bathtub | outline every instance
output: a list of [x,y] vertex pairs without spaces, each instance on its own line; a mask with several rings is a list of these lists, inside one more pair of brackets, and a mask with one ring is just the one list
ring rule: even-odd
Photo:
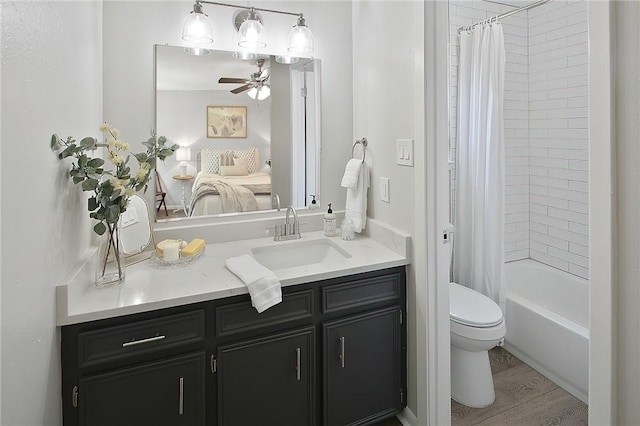
[[507,288],[505,348],[526,363],[587,404],[588,391],[589,297],[588,281],[530,259],[505,263],[505,276]]

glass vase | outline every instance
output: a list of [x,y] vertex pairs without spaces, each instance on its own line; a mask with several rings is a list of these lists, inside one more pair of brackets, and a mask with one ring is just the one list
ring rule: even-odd
[[125,277],[125,270],[124,255],[120,235],[121,230],[119,224],[113,224],[107,223],[107,229],[104,234],[100,237],[98,251],[95,283],[96,287],[105,287],[119,284],[123,282]]

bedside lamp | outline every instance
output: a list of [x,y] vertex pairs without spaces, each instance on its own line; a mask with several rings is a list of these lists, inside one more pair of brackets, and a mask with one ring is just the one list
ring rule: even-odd
[[191,151],[190,147],[183,147],[185,146],[179,148],[176,152],[176,160],[180,162],[180,176],[185,177],[187,174],[187,164],[186,162],[191,160]]

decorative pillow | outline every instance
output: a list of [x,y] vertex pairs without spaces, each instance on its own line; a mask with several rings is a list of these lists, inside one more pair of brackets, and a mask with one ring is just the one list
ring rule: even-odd
[[245,159],[247,160],[248,173],[256,173],[259,169],[259,154],[257,148],[251,148],[244,150],[234,150],[233,153],[236,158]]
[[220,176],[244,176],[248,175],[248,170],[246,164],[242,165],[220,166]]
[[220,154],[218,150],[202,149],[201,154],[201,166],[200,168],[203,173],[213,174],[217,174],[219,170],[219,156]]
[[248,164],[247,159],[243,158],[238,158],[234,157],[233,160],[233,165],[240,166],[238,165],[243,165],[248,167]]
[[233,166],[234,164],[234,157],[232,151],[227,151],[220,154],[220,159],[219,161],[220,167],[225,166]]

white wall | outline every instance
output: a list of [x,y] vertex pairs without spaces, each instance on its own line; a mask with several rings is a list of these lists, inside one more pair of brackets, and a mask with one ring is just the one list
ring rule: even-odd
[[[510,261],[530,257],[546,264],[588,279],[588,194],[587,79],[587,18],[585,1],[554,0],[542,6],[502,19],[506,53],[505,76],[505,155],[506,161],[505,194],[505,260]],[[451,159],[455,159],[457,112],[457,87],[459,44],[456,30],[513,8],[483,1],[453,0],[450,5],[451,65]],[[455,211],[455,190],[452,188],[452,210]],[[455,180],[455,166],[452,173]]]
[[615,160],[614,177],[617,181],[617,257],[617,282],[612,286],[615,290],[613,308],[614,320],[617,330],[615,359],[617,363],[617,405],[614,400],[613,410],[617,415],[616,424],[625,425],[637,424],[640,413],[638,398],[640,391],[640,323],[638,319],[638,306],[640,306],[640,293],[638,283],[640,272],[640,263],[637,258],[640,251],[640,193],[639,189],[640,175],[639,161],[640,157],[640,80],[640,31],[637,26],[640,19],[640,2],[613,2],[614,20],[612,27],[612,42],[615,47],[613,72],[615,81],[613,89],[616,100],[614,106],[614,149]]
[[[118,24],[104,25],[104,105],[105,119],[120,129],[128,142],[145,141],[149,136],[149,128],[154,127],[153,44],[185,45],[180,37],[182,22],[193,6],[186,1],[105,1],[104,6],[104,21]],[[322,60],[322,114],[321,203],[332,202],[336,211],[344,208],[345,194],[340,185],[344,162],[349,158],[352,135],[352,98],[351,3],[346,1],[327,2],[321,1],[256,1],[251,4],[261,7],[304,13],[307,24],[313,32],[315,39],[314,57]],[[204,5],[204,9],[212,21],[215,41],[211,48],[233,51],[237,46],[237,34],[231,24],[234,8]],[[286,34],[296,19],[285,15],[264,13],[268,48],[273,55],[286,52]]]
[[530,257],[557,268],[588,279],[588,252],[589,248],[588,211],[588,151],[587,10],[586,1],[573,1],[556,0],[528,11],[529,21],[529,126],[530,148]]
[[98,128],[102,119],[102,2],[2,2],[2,73],[1,77],[2,99],[1,215],[2,240],[1,275],[1,407],[1,425],[61,425],[60,392],[60,338],[55,326],[54,285],[89,247],[92,238],[85,197],[68,177],[68,168],[49,149],[51,134],[55,132],[62,136],[100,136]]
[[[371,187],[368,194],[368,215],[411,234],[414,222],[414,173],[422,166],[418,163],[416,169],[395,164],[395,140],[399,138],[414,139],[417,145],[424,144],[423,135],[417,133],[416,103],[424,101],[424,93],[413,88],[423,87],[422,65],[415,63],[423,54],[416,42],[417,35],[422,31],[415,24],[423,22],[419,13],[420,5],[411,1],[353,2],[353,47],[354,69],[353,75],[354,123],[353,140],[367,136],[366,161],[371,170]],[[415,415],[418,406],[415,348],[416,312],[416,285],[426,286],[426,283],[415,283],[415,269],[410,269],[408,279],[409,321],[409,374],[408,405]],[[379,177],[390,178],[390,203],[380,201]]]
[[[195,175],[200,166],[196,164],[196,154],[202,149],[244,149],[258,147],[261,171],[270,171],[264,161],[269,158],[271,142],[270,138],[271,130],[270,120],[271,114],[271,104],[270,97],[263,101],[252,100],[245,94],[240,97],[227,91],[159,91],[157,95],[158,134],[167,137],[169,142],[191,147],[192,160],[188,162],[187,174]],[[247,138],[230,139],[226,138],[207,138],[206,129],[206,117],[207,105],[247,106]],[[166,202],[169,207],[180,206],[182,182],[171,177],[180,174],[179,163],[173,155],[157,165],[163,188],[167,193]],[[190,200],[193,180],[185,184],[187,206]]]

